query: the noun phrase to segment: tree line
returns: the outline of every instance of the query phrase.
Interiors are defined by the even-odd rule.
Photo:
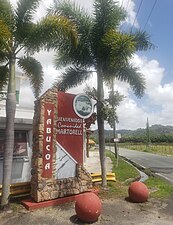
[[[173,143],[173,134],[152,134],[154,135],[150,135],[150,142],[153,143]],[[119,141],[121,143],[125,143],[129,142],[136,143],[147,143],[147,139],[146,135],[142,135],[136,136],[137,135],[126,136],[126,135],[122,137]],[[108,138],[106,138],[105,142],[108,143],[110,142],[110,139]],[[111,142],[113,141],[111,138]]]

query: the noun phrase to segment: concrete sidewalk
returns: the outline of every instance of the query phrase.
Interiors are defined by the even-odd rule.
[[[96,150],[94,151],[90,151],[89,154],[89,158],[86,158],[85,161],[84,165],[85,167],[88,171],[88,172],[93,173],[100,173],[101,171],[100,163],[99,152],[100,151]],[[107,172],[112,172],[112,165],[113,167],[111,159],[108,157],[106,157],[106,166]]]

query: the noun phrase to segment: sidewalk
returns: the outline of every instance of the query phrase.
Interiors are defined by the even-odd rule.
[[[99,154],[98,150],[94,150],[96,151],[90,151],[89,154],[89,158],[86,158],[84,165],[86,169],[87,169],[89,173],[100,173],[101,171],[100,161]],[[106,157],[106,168],[107,172],[112,172],[112,162],[110,158],[108,157]]]

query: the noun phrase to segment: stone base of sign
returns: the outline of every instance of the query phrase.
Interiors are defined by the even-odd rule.
[[[36,202],[40,202],[58,198],[62,198],[62,197],[74,195],[85,192],[89,191],[92,187],[92,180],[91,176],[85,169],[82,165],[78,165],[80,166],[77,166],[77,176],[73,178],[57,179],[53,179],[49,180],[47,179],[41,178],[36,182],[32,182],[31,196]]]
[[[33,123],[33,145],[32,164],[32,168],[31,172],[32,176],[31,181],[31,196],[35,202],[41,202],[73,195],[79,194],[88,191],[92,189],[92,179],[90,174],[81,164],[76,164],[76,176],[74,177],[59,179],[56,178],[57,169],[56,166],[56,153],[57,149],[56,137],[57,133],[56,126],[58,113],[57,110],[57,94],[58,94],[56,89],[50,89],[35,102],[35,111]],[[44,172],[45,166],[44,162],[44,158],[45,140],[47,140],[44,135],[45,129],[45,106],[53,103],[54,107],[54,119],[50,118],[48,121],[51,125],[50,130],[51,128],[51,137],[52,143],[50,148],[50,143],[47,147],[47,160],[50,159],[50,169],[49,173],[45,176]],[[51,151],[51,160],[48,156]],[[49,113],[52,110],[48,110]]]
[[[54,206],[62,204],[71,202],[76,201],[80,198],[86,195],[86,193],[81,193],[81,194],[65,197],[52,200],[41,202],[35,202],[31,199],[24,200],[21,202],[24,207],[28,210],[34,210],[45,207]],[[98,190],[92,190],[90,191],[96,194],[96,195],[98,194]]]

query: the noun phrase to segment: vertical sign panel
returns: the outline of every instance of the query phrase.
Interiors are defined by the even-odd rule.
[[[63,148],[76,162],[82,164],[83,162],[83,119],[78,116],[75,112],[73,106],[73,102],[76,95],[71,94],[62,92],[58,92],[58,118],[56,126],[57,130],[57,141]]]
[[[47,178],[51,178],[52,176],[52,154],[53,138],[53,134],[54,116],[54,104],[49,103],[45,103],[44,108],[44,134],[43,151],[43,168],[42,177]]]

